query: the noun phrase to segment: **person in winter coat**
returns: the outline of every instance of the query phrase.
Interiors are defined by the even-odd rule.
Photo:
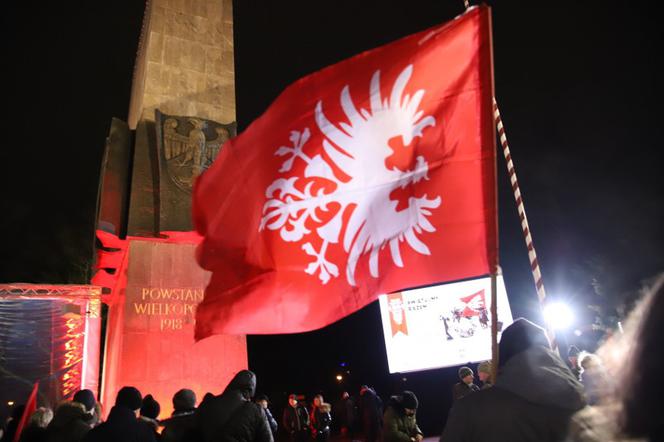
[[[156,440],[160,442],[161,437],[158,431],[160,425],[157,419],[160,412],[160,404],[154,399],[152,395],[149,394],[143,398],[139,417],[139,421],[147,425],[153,432]]]
[[[373,389],[365,385],[363,385],[360,390],[359,413],[362,421],[362,425],[365,436],[366,442],[376,442],[380,440],[380,434],[382,426],[383,408],[383,402]]]
[[[479,379],[482,383],[481,390],[484,390],[492,386],[491,380],[491,376],[492,366],[491,361],[484,361],[478,364],[477,370]]]
[[[156,442],[154,434],[151,428],[143,422],[139,422],[138,418],[138,414],[142,404],[142,396],[138,389],[129,385],[120,389],[116,397],[115,404],[111,409],[107,420],[98,426],[90,430],[83,441],[88,442],[115,442],[119,441],[144,442]]]
[[[262,394],[256,396],[254,400],[256,403],[262,407],[267,419],[270,428],[274,437],[275,437],[278,429],[278,424],[271,412],[269,408],[269,399],[266,394]]]
[[[330,427],[332,419],[330,414],[331,408],[330,404],[325,403],[322,395],[319,394],[314,397],[313,402],[313,406],[310,415],[310,426],[313,439],[320,442],[325,442],[329,440],[331,429]]]
[[[53,418],[47,427],[46,432],[46,442],[79,442],[83,440],[91,428],[90,423],[90,416],[87,412],[84,405],[79,402],[73,401],[63,401],[57,407]]]
[[[470,395],[455,403],[451,410],[444,430],[440,442],[531,442],[555,442],[564,440],[573,414],[585,406],[583,388],[559,356],[551,350],[545,330],[521,317],[503,331],[499,347],[499,373],[494,387]]]
[[[290,394],[288,401],[288,405],[284,410],[282,421],[284,430],[289,434],[291,442],[304,442],[308,440],[309,416],[305,407],[299,403],[295,394]]]
[[[416,422],[416,411],[418,407],[418,400],[414,393],[410,391],[404,391],[401,395],[392,397],[389,402],[384,416],[383,437],[383,442],[421,442],[423,439],[423,434]]]
[[[472,369],[464,366],[459,369],[458,375],[461,381],[453,386],[453,402],[475,392],[480,391],[479,387],[473,383],[474,375]]]
[[[161,422],[164,428],[161,434],[161,442],[186,442],[194,440],[195,425],[196,397],[195,393],[191,390],[187,389],[181,389],[174,395],[172,400],[174,410],[170,418]]]
[[[75,393],[72,399],[73,402],[77,402],[83,405],[87,414],[90,416],[87,420],[91,427],[96,426],[100,420],[100,416],[98,410],[98,404],[96,400],[92,391],[88,389],[83,389]]]
[[[355,421],[355,405],[353,400],[350,396],[348,392],[343,392],[340,399],[335,404],[332,411],[333,413],[333,422],[339,430],[341,436],[346,436],[354,425]]]
[[[44,442],[46,439],[46,428],[52,419],[53,417],[53,412],[50,408],[40,407],[31,415],[27,424],[27,425],[22,432],[20,438],[20,442]]]
[[[261,406],[251,401],[256,389],[256,377],[254,373],[248,370],[242,370],[234,377],[221,395],[209,398],[202,403],[196,413],[196,424],[205,442],[221,441],[228,442],[273,442],[273,437],[265,414]]]

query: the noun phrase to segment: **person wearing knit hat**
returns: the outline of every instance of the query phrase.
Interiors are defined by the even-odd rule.
[[[450,412],[441,440],[447,442],[488,442],[499,441],[522,442],[530,441],[547,442],[565,441],[572,416],[586,405],[582,385],[577,381],[558,354],[551,350],[545,330],[524,318],[518,318],[502,332],[499,344],[499,372],[494,386],[455,402]]]
[[[403,391],[401,395],[393,396],[390,400],[384,415],[383,424],[383,442],[420,442],[423,438],[423,434],[416,422],[416,413],[419,403],[415,394],[411,391]]]
[[[92,391],[88,389],[83,389],[75,393],[72,400],[81,404],[85,407],[87,413],[91,415],[94,413],[96,402],[94,395]]]
[[[149,394],[143,398],[142,404],[140,410],[139,420],[147,425],[154,433],[156,439],[160,439],[158,430],[160,425],[157,419],[159,415],[160,411],[160,404],[154,399],[152,395]]]
[[[127,386],[120,389],[117,394],[115,404],[110,411],[107,420],[89,431],[86,436],[85,442],[91,441],[96,442],[126,441],[147,442],[156,442],[157,438],[151,427],[142,422],[137,419],[139,411],[142,407],[143,403],[143,399],[139,390],[134,387]]]
[[[190,440],[196,440],[194,435],[196,423],[195,419],[196,403],[196,395],[194,391],[187,389],[181,389],[173,396],[172,401],[174,409],[171,417],[160,422],[164,426],[161,436],[162,442],[182,442]]]
[[[491,379],[491,375],[492,367],[491,361],[484,361],[478,364],[477,370],[479,379],[482,383],[482,390],[492,387]]]
[[[460,399],[470,394],[475,392],[480,391],[479,387],[473,383],[474,377],[472,369],[466,366],[462,366],[458,371],[458,375],[461,381],[454,385],[453,390],[453,401],[455,402]]]

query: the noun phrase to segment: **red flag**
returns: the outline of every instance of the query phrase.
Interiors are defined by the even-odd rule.
[[[18,442],[20,438],[21,434],[23,430],[27,424],[29,417],[35,412],[37,403],[38,382],[36,382],[33,387],[32,391],[25,405],[25,408],[17,427],[16,432],[14,436],[13,442]]]
[[[300,79],[284,90],[271,106],[240,135],[226,143],[214,164],[198,179],[194,192],[194,221],[197,229],[204,237],[197,256],[201,265],[214,273],[197,311],[196,336],[198,340],[215,333],[246,334],[301,332],[323,327],[365,306],[381,295],[405,288],[487,274],[496,256],[495,145],[492,111],[493,89],[490,8],[478,6],[452,21],[361,54]]]

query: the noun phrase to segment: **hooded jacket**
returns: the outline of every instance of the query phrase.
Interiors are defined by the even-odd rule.
[[[82,441],[91,428],[87,420],[91,420],[91,416],[86,413],[82,404],[75,402],[64,402],[59,405],[55,413],[53,418],[47,427],[45,440],[49,442],[77,442]]]
[[[450,412],[445,430],[441,436],[441,442],[502,442],[506,441],[515,442],[528,441],[551,442],[564,440],[573,414],[585,406],[583,388],[560,358],[552,351],[542,346],[535,345],[513,356],[502,366],[495,386],[468,396],[456,402]]]
[[[388,403],[384,417],[383,438],[384,442],[411,442],[411,438],[414,438],[417,434],[424,435],[417,424],[415,415],[411,416],[406,416],[401,396],[393,396]]]
[[[256,384],[256,378],[253,372],[246,370],[242,370],[234,377],[221,395],[212,397],[203,401],[196,413],[197,426],[205,442],[221,441],[230,442],[273,442],[272,434],[266,417],[261,406],[248,400],[255,394]]]

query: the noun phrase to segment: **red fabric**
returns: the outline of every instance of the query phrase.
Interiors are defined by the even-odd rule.
[[[25,408],[18,425],[16,432],[14,436],[13,442],[19,442],[21,434],[27,424],[29,417],[35,412],[37,403],[38,382],[35,383],[30,395],[25,405]]]
[[[468,317],[475,316],[479,316],[481,309],[486,309],[485,294],[485,290],[481,290],[478,292],[473,294],[466,297],[460,298],[460,299],[465,305],[463,312],[463,316]]]
[[[196,338],[201,339],[215,333],[248,334],[301,332],[323,327],[365,306],[382,293],[487,274],[496,260],[495,139],[492,112],[493,89],[490,8],[477,6],[455,20],[361,54],[300,79],[288,87],[263,114],[240,135],[226,143],[214,164],[197,181],[194,191],[194,218],[197,230],[204,238],[198,252],[199,263],[214,274],[197,311]],[[379,70],[379,86],[373,80]]]

